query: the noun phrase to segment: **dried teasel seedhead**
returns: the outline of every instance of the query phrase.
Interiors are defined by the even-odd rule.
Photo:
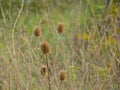
[[[45,54],[46,55],[50,53],[51,51],[51,49],[49,43],[45,41],[44,41],[42,42],[41,43],[41,49],[44,55]]]
[[[67,72],[65,70],[61,70],[63,71],[60,71],[59,78],[62,82],[63,81],[67,78]]]
[[[41,28],[37,26],[34,30],[34,34],[36,37],[40,37],[41,35]]]
[[[64,24],[63,23],[59,23],[57,29],[58,33],[60,34],[64,33]]]
[[[43,76],[47,76],[48,71],[46,66],[44,65],[42,65],[41,68],[41,73]]]

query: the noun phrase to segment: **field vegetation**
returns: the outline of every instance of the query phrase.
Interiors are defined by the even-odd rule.
[[[0,90],[120,90],[120,0],[0,0]]]

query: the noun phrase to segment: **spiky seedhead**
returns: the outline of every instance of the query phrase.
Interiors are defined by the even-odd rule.
[[[42,42],[41,43],[41,49],[44,55],[45,54],[46,55],[50,53],[51,51],[51,49],[49,43],[45,41],[44,41]]]
[[[60,34],[64,33],[64,24],[63,23],[59,23],[57,29],[58,33]]]
[[[67,72],[65,70],[61,70],[63,71],[60,71],[59,77],[61,81],[64,81],[67,77]]]
[[[36,37],[40,37],[41,35],[41,28],[37,26],[34,30],[34,34]]]
[[[44,65],[42,65],[41,68],[41,73],[43,76],[47,76],[48,71],[46,66]]]

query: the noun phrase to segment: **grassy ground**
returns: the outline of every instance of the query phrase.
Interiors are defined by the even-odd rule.
[[[39,4],[44,6],[41,8],[36,7],[34,10],[31,10],[31,7],[25,7],[25,3],[21,1],[19,6],[15,6],[17,5],[12,5],[14,3],[8,3],[12,6],[9,8],[4,7],[4,3],[0,3],[0,13],[1,11],[0,18],[0,90],[50,90],[48,84],[51,83],[51,90],[120,90],[120,77],[119,79],[120,72],[119,67],[120,67],[119,63],[120,57],[119,55],[120,51],[120,26],[119,28],[120,20],[119,22],[120,16],[120,8],[117,2],[113,2],[113,0],[110,0],[109,4],[106,5],[103,1],[99,0],[98,1],[92,0],[78,0],[65,3],[64,1],[58,2],[58,6],[47,1],[41,3],[37,2]],[[42,51],[40,46],[42,41],[47,41],[49,44],[51,49],[51,53],[47,55],[49,63],[47,63],[46,58]],[[50,81],[48,80],[48,76],[43,76],[41,73],[41,69],[44,64],[50,70],[46,72],[49,73]],[[59,22],[64,24],[65,32],[62,34],[58,34],[57,30]],[[37,25],[41,28],[41,36],[37,38],[34,34],[34,31]],[[61,70],[65,70],[67,72],[67,76],[64,81],[60,80],[60,76],[59,75]],[[49,64],[49,67],[46,65]]]

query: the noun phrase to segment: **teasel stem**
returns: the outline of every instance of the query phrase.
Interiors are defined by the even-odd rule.
[[[63,81],[60,81],[60,83],[58,89],[59,90],[61,90],[62,86],[61,88]]]
[[[9,61],[9,90],[11,90],[11,58]]]
[[[62,85],[63,81],[60,82],[60,88]]]
[[[47,53],[46,56],[47,65],[48,73],[48,78],[49,90],[51,90],[51,85],[50,74],[50,70],[48,58]]]

